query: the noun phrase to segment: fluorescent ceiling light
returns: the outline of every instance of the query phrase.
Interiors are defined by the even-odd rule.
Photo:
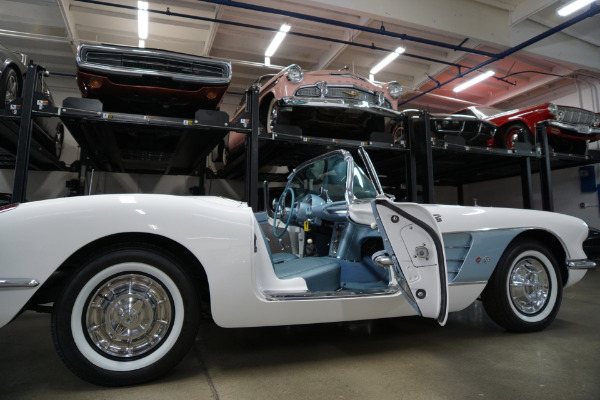
[[[270,57],[265,56],[264,66],[265,64],[265,66],[269,66],[271,65],[270,61]]]
[[[394,52],[390,54],[385,58],[378,64],[370,70],[370,74],[376,74],[395,59],[406,50],[402,47],[398,47]]]
[[[494,75],[496,73],[493,71],[488,71],[458,86],[453,89],[454,92],[459,92],[476,84]]]
[[[563,17],[571,14],[575,12],[589,4],[590,4],[596,0],[575,0],[557,9],[558,16],[559,15]]]
[[[141,39],[139,39],[138,46],[140,48],[145,48],[145,40]]]
[[[148,38],[148,2],[144,1],[138,1],[138,35],[139,39],[143,39],[144,40]]]
[[[281,44],[287,33],[290,30],[291,26],[287,24],[283,24],[275,36],[273,40],[265,52],[265,57],[272,57],[279,46]]]

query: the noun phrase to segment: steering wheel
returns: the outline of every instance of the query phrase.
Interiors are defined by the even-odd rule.
[[[274,211],[273,220],[273,235],[277,238],[281,238],[285,233],[291,221],[292,217],[292,210],[289,214],[283,230],[279,234],[277,231],[277,216],[281,207],[285,208],[285,198],[288,191],[291,195],[291,207],[293,207],[295,201],[295,197],[294,192],[290,187],[287,187],[282,193],[277,203]]]

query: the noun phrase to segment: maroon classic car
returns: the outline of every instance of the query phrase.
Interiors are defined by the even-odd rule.
[[[218,110],[231,79],[231,63],[204,57],[172,52],[163,50],[107,45],[81,44],[77,50],[77,78],[79,87],[83,97],[99,99],[107,111],[186,118],[193,117],[196,110],[201,109]]]
[[[535,141],[535,124],[542,121],[548,121],[547,131],[549,144],[555,151],[576,154],[585,154],[587,147],[586,140],[600,140],[600,114],[579,108],[566,106],[562,106],[551,103],[545,103],[539,105],[507,111],[503,111],[495,108],[472,106],[454,113],[454,114],[473,115],[482,120],[492,122],[499,126],[498,132],[489,142],[490,146],[513,149],[515,142],[524,142],[533,145]]]

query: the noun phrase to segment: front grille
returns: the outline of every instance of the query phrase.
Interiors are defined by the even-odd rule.
[[[366,102],[377,104],[378,100],[378,96],[372,93],[363,90],[355,89],[344,87],[328,87],[328,91],[325,97],[330,98],[336,98],[349,100],[368,101]]]
[[[312,97],[312,98],[316,97],[320,97],[320,89],[315,86],[311,86],[309,87],[303,87],[298,89],[295,94],[296,97]]]
[[[344,86],[327,86],[327,92],[324,98],[339,99],[353,101],[364,101],[373,104],[378,104],[378,95],[369,91],[359,88],[355,88]],[[295,95],[297,97],[309,97],[314,98],[321,97],[321,90],[316,86],[305,86],[296,90]],[[391,103],[386,99],[382,107],[391,108]]]
[[[559,121],[566,123],[581,125],[592,125],[592,122],[597,115],[590,111],[575,108],[565,107],[558,107],[558,114],[564,112],[564,117]]]
[[[126,53],[118,53],[105,51],[91,50],[83,54],[82,60],[89,63],[111,66],[120,67],[156,72],[217,78],[227,78],[229,74],[226,67],[218,64],[206,63],[195,61],[190,61],[162,55],[130,54]]]

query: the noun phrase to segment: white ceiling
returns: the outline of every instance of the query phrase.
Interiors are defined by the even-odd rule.
[[[282,15],[194,0],[150,0],[150,28],[146,46],[231,60],[233,65],[233,80],[222,108],[229,112],[240,102],[240,93],[259,76],[296,62],[307,70],[348,68],[363,76],[388,53],[367,47],[392,50],[402,45],[407,52],[375,77],[379,81],[399,81],[405,89],[404,101],[437,85],[430,78],[444,82],[456,77],[459,69],[446,63],[472,67],[487,61],[489,57],[448,48],[454,46],[499,54],[557,26],[569,18],[557,17],[556,8],[567,1],[546,0],[247,0],[238,4],[266,7],[351,24],[350,28]],[[29,54],[35,62],[45,65],[53,75],[50,85],[52,90],[76,91],[74,50],[80,42],[100,42],[135,46],[138,42],[136,0],[81,1],[73,0],[2,0],[0,7],[0,41],[13,50]],[[600,13],[507,57],[482,68],[495,70],[498,77],[525,71],[533,71],[506,77],[507,82],[492,78],[457,95],[451,89],[465,80],[458,79],[408,103],[401,104],[401,108],[426,107],[434,111],[453,111],[471,103],[506,106],[532,93],[539,94],[562,85],[570,84],[572,75],[585,74],[600,78]],[[292,25],[291,32],[271,61],[274,67],[265,67],[263,54],[280,25],[285,22]],[[379,34],[380,29],[392,34],[403,34],[449,45],[441,47]],[[377,32],[360,31],[357,26],[373,29]],[[213,20],[226,21],[251,26],[239,26]]]

